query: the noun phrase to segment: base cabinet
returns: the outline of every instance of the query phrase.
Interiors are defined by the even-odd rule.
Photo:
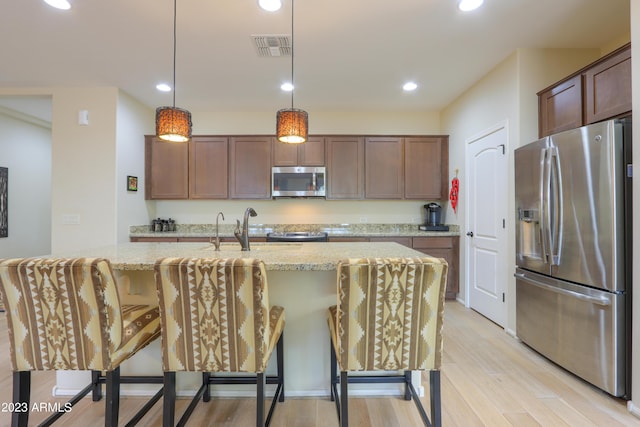
[[[413,248],[419,251],[434,257],[443,258],[447,261],[448,265],[447,286],[445,299],[455,299],[459,289],[459,236],[450,236],[448,237],[413,237]]]
[[[407,246],[431,256],[439,258],[444,258],[448,264],[447,285],[445,298],[449,300],[455,300],[459,291],[459,236],[427,237],[413,237],[397,236],[375,237],[366,237],[360,236],[356,237],[340,236],[333,237],[329,236],[329,242],[385,242],[392,241]]]

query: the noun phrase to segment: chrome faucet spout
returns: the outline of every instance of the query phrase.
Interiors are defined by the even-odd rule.
[[[248,233],[249,227],[249,216],[253,217],[257,216],[256,211],[252,208],[248,207],[245,211],[243,220],[242,229],[240,229],[240,221],[236,220],[237,224],[234,233],[235,236],[241,245],[241,251],[250,251],[250,246]]]
[[[218,220],[221,215],[223,221],[225,220],[224,215],[222,212],[218,212],[217,217],[216,215],[215,232],[215,240],[211,241],[215,248],[215,251],[219,251],[220,249],[219,228],[219,224]]]

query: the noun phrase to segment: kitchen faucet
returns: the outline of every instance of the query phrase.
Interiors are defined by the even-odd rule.
[[[241,251],[250,251],[250,248],[248,232],[249,227],[248,224],[249,220],[249,216],[253,217],[258,216],[254,209],[249,207],[245,210],[243,221],[243,227],[240,231],[240,221],[236,220],[237,224],[234,233],[235,236],[241,245]]]
[[[211,239],[210,238],[210,243],[214,244],[215,250],[215,251],[219,251],[220,249],[219,228],[218,220],[221,215],[222,217],[223,222],[225,220],[224,215],[222,212],[218,212],[217,217],[216,215],[215,232],[215,240]]]

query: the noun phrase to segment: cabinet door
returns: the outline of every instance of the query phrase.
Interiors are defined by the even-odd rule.
[[[226,199],[228,195],[228,145],[227,138],[221,137],[193,137],[189,144],[189,199]]]
[[[541,137],[582,126],[583,122],[582,111],[582,77],[578,75],[572,78],[538,94],[539,98],[539,136]]]
[[[455,299],[459,289],[459,236],[453,236],[451,237],[413,237],[413,248],[428,255],[439,258],[443,258],[447,261],[448,265],[447,283],[445,299]]]
[[[370,199],[402,199],[404,192],[404,173],[403,150],[403,139],[394,137],[370,137],[365,139],[365,198]]]
[[[309,137],[307,142],[298,146],[298,164],[302,166],[325,166],[325,139],[322,137]]]
[[[404,147],[405,170],[404,183],[404,195],[406,199],[416,199],[439,200],[446,199],[448,195],[448,137],[415,137],[413,138],[405,138]]]
[[[325,162],[325,143],[323,137],[309,137],[308,141],[302,144],[289,144],[280,142],[274,139],[273,144],[273,166],[324,166]]]
[[[272,137],[256,136],[258,137],[234,137],[230,139],[229,150],[230,172],[229,183],[230,198],[237,199],[267,199],[271,198],[271,161]]]
[[[585,86],[585,123],[589,124],[618,116],[631,111],[631,53],[629,47],[615,54],[584,72]]]
[[[327,194],[327,199],[362,199],[364,195],[364,139],[359,137],[327,137],[326,140]]]
[[[168,142],[152,136],[147,136],[145,139],[145,199],[188,199],[188,143]]]
[[[281,142],[274,138],[272,144],[273,166],[297,166],[298,160],[298,144],[290,144]]]

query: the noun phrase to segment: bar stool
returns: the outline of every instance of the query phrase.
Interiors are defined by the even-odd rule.
[[[441,426],[440,366],[442,355],[442,333],[447,270],[448,266],[444,259],[425,257],[421,258],[377,258],[347,259],[339,262],[337,283],[338,305],[329,308],[328,319],[331,341],[331,400],[335,401],[340,426],[348,427],[348,383],[403,383],[405,387],[404,400],[413,399],[425,426]],[[411,379],[412,370],[430,370],[430,385],[431,421],[427,416]],[[368,374],[348,376],[350,371],[404,371],[403,374]],[[337,388],[340,383],[340,396]]]
[[[165,395],[164,394],[163,426],[174,426],[176,390],[175,389],[176,371],[203,372],[202,385],[178,422],[178,426],[184,426],[202,396],[205,401],[210,401],[210,384],[257,384],[256,426],[269,425],[277,401],[284,402],[283,331],[285,321],[284,308],[277,306],[269,306],[267,277],[263,261],[249,258],[212,259],[192,258],[163,258],[155,263],[155,275],[159,298],[162,329],[162,345]],[[265,384],[277,384],[266,419],[264,413]],[[265,371],[272,352],[277,347],[277,372],[275,376],[266,376]],[[248,373],[252,375],[216,377],[212,374],[221,372]]]
[[[92,382],[70,400],[67,405],[74,405],[91,391],[94,402],[102,398],[102,384],[106,384],[105,426],[118,426],[120,383],[161,383],[162,377],[120,376],[120,364],[160,336],[158,306],[136,305],[121,305],[110,262],[106,259],[92,258],[59,259],[23,258],[0,261],[0,289],[7,316],[13,374],[13,401],[29,408],[31,371],[64,370],[91,370]],[[12,426],[28,426],[29,410],[12,414]],[[134,425],[162,395],[161,388],[132,420]],[[56,412],[40,425],[49,426],[65,412]]]

